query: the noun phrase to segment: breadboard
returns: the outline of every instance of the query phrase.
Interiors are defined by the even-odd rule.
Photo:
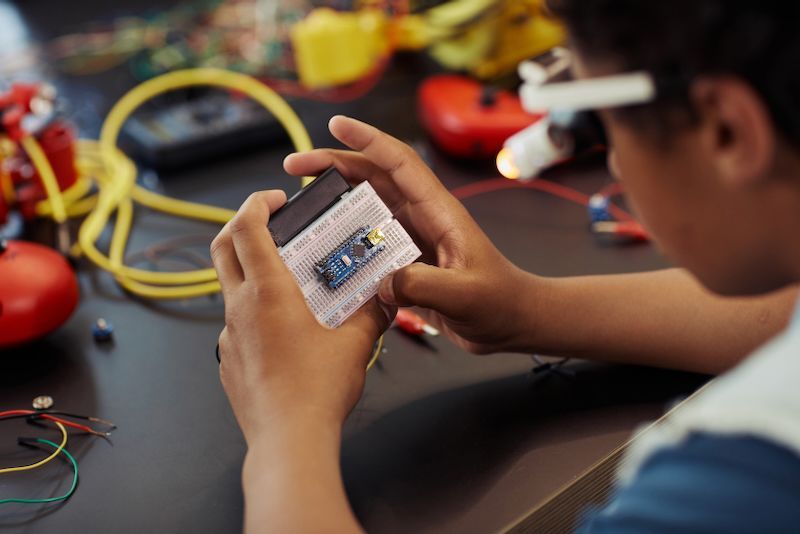
[[[292,240],[279,249],[279,253],[299,284],[308,306],[321,323],[334,328],[341,324],[368,300],[376,294],[379,283],[388,273],[410,264],[421,255],[417,246],[368,182],[362,182]],[[364,226],[381,229],[385,235],[385,249],[338,288],[332,290],[320,277],[314,266],[335,250],[359,229]]]

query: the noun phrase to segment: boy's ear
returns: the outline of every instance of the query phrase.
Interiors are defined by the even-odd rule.
[[[734,77],[707,77],[695,81],[691,88],[690,97],[699,119],[701,149],[725,186],[736,188],[747,187],[767,178],[774,165],[777,138],[772,118],[760,95],[744,80]]]

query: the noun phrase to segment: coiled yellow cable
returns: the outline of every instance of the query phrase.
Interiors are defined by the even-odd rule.
[[[220,287],[214,268],[178,272],[157,272],[129,267],[124,264],[124,255],[131,228],[135,203],[172,215],[215,223],[224,224],[233,217],[235,211],[208,205],[179,200],[156,193],[136,185],[137,170],[135,165],[117,146],[118,137],[125,121],[143,103],[163,93],[192,86],[212,86],[239,91],[260,103],[278,119],[287,131],[297,152],[313,149],[310,138],[303,124],[288,104],[269,87],[246,75],[215,69],[189,69],[166,74],[148,81],[134,88],[115,104],[104,123],[99,141],[78,140],[76,162],[79,178],[73,186],[61,193],[53,170],[41,147],[33,136],[23,139],[22,144],[43,182],[49,200],[39,202],[36,207],[37,214],[51,217],[61,224],[69,217],[87,216],[79,230],[75,254],[83,254],[99,267],[113,274],[118,283],[126,290],[141,297],[157,299],[191,298],[219,292]],[[116,217],[108,255],[103,254],[96,246],[97,240],[114,213]],[[384,345],[381,335],[366,370],[371,369],[380,355]],[[57,456],[66,442],[66,431],[65,438],[60,447],[45,462]],[[94,184],[98,193],[86,197]],[[314,177],[304,177],[302,186],[307,185]]]
[[[117,147],[118,136],[127,118],[146,101],[166,92],[196,86],[213,86],[243,93],[261,104],[275,116],[287,131],[296,151],[307,151],[313,147],[303,124],[288,104],[274,91],[252,77],[223,70],[206,68],[177,71],[149,80],[131,90],[116,103],[103,124],[99,141],[82,140],[77,143],[77,165],[79,179],[69,190],[61,192],[50,164],[38,143],[32,136],[23,139],[22,144],[43,182],[48,198],[37,205],[37,214],[51,217],[61,224],[70,216],[81,216],[88,213],[78,232],[78,245],[74,252],[82,254],[99,267],[113,274],[118,283],[129,292],[146,298],[167,299],[196,297],[218,292],[220,288],[213,268],[178,272],[159,272],[125,266],[124,255],[133,219],[134,203],[172,215],[221,224],[225,224],[236,213],[231,210],[172,198],[147,190],[136,184],[137,169],[134,163]],[[113,215],[115,225],[107,255],[98,249],[96,242]],[[92,184],[97,186],[97,194],[86,197]],[[304,178],[303,185],[312,179]]]

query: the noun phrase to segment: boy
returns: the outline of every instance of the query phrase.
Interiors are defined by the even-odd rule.
[[[787,287],[800,281],[800,156],[800,69],[793,60],[800,54],[800,35],[796,30],[800,4],[779,1],[683,0],[656,3],[637,0],[552,0],[551,7],[569,28],[577,78],[593,78],[635,71],[647,72],[656,82],[657,93],[652,103],[598,110],[611,143],[610,163],[638,214],[667,256],[688,270],[622,276],[546,279],[521,271],[506,260],[409,147],[367,125],[340,116],[330,120],[331,133],[354,151],[320,150],[288,156],[284,166],[291,175],[313,174],[333,165],[352,180],[369,180],[424,250],[423,262],[402,269],[382,283],[378,297],[337,330],[324,329],[313,317],[265,229],[269,215],[287,200],[281,191],[254,194],[211,245],[226,304],[226,327],[220,336],[221,378],[249,447],[243,471],[247,531],[360,531],[346,500],[339,470],[340,427],[362,391],[365,365],[374,340],[388,325],[395,306],[417,305],[431,310],[439,327],[459,346],[476,353],[520,351],[609,359],[710,372],[727,370],[786,325],[797,292]],[[621,488],[611,502],[582,526],[588,531],[788,531],[800,521],[800,394],[792,378],[800,375],[800,326],[799,322],[713,384],[670,425],[627,462]]]

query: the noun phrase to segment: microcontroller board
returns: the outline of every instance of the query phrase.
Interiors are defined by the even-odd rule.
[[[376,294],[379,283],[388,274],[413,262],[422,254],[409,235],[368,182],[363,182],[339,196],[337,200],[307,226],[279,248],[280,255],[298,283],[310,309],[321,323],[331,327],[339,326],[363,304]]]

